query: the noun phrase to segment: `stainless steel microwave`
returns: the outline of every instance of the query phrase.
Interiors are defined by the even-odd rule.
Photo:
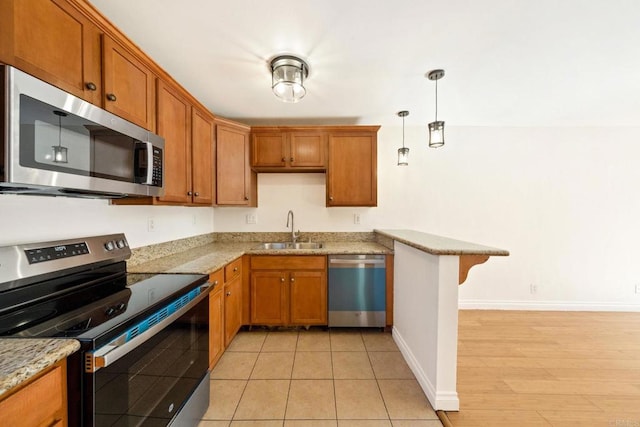
[[[164,194],[164,139],[140,127],[38,79],[10,66],[0,66],[0,91],[2,96],[0,128],[1,133],[0,154],[0,193],[65,196],[97,198],[113,198],[131,196],[160,196]]]

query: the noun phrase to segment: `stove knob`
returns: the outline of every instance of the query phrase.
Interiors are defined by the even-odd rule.
[[[121,239],[116,242],[117,246],[117,247],[121,249],[125,247],[125,243],[124,240]]]
[[[114,307],[110,307],[105,311],[105,315],[108,317],[110,317],[115,313],[116,309]]]
[[[113,241],[109,241],[105,243],[104,246],[107,251],[111,251],[114,250],[115,247]]]
[[[126,308],[126,304],[121,302],[122,303],[119,303],[116,307],[117,310],[120,311],[124,310]]]

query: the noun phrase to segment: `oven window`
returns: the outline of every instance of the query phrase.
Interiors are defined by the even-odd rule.
[[[126,182],[134,182],[135,140],[118,132],[108,129],[93,122],[24,95],[20,95],[20,164],[24,166],[53,171],[118,180]]]
[[[186,401],[206,374],[208,367],[208,302],[207,298],[159,333],[110,366],[100,369],[94,375],[86,374],[95,391],[94,412],[85,416],[93,417],[94,425],[88,419],[86,425],[105,426],[166,426]]]

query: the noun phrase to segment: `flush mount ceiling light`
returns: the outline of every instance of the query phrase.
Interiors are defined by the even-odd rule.
[[[404,143],[405,129],[405,122],[404,118],[409,115],[409,111],[404,111],[404,110],[397,113],[398,117],[402,117],[402,148],[398,149],[398,166],[404,166],[408,165],[409,148],[406,148]]]
[[[309,68],[307,64],[300,58],[290,55],[281,55],[272,59],[270,64],[272,72],[272,89],[275,95],[284,102],[295,103],[301,100],[306,95],[306,90],[304,86],[304,82],[308,76]]]
[[[58,140],[59,144],[56,146],[52,146],[53,150],[53,162],[60,163],[68,163],[67,151],[68,151],[67,147],[62,146],[62,140],[61,133],[62,129],[61,125],[62,117],[66,117],[68,115],[62,111],[54,110],[53,113],[58,116],[59,126],[59,136]]]
[[[437,81],[443,77],[445,73],[442,69],[431,70],[427,75],[428,79],[435,81],[435,121],[428,124],[429,132],[429,147],[435,148],[443,146],[445,142],[444,139],[444,129],[445,121],[438,121],[437,114],[438,103],[437,100]]]

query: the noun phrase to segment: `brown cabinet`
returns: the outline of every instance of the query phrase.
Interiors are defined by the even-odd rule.
[[[57,363],[24,385],[9,391],[7,396],[0,400],[0,418],[2,425],[11,426],[67,426],[67,399],[66,376],[66,359]]]
[[[251,324],[270,325],[327,325],[327,298],[326,257],[322,256],[251,256],[250,288],[250,320]]]
[[[1,1],[0,24],[2,31],[0,38],[0,62],[12,65],[29,74],[33,75],[94,104],[102,105],[102,85],[100,31],[90,20],[64,0],[5,0]]]
[[[327,134],[320,128],[284,128],[253,128],[251,136],[252,143],[251,148],[251,165],[253,169],[264,172],[324,171],[326,167]]]
[[[334,131],[329,134],[328,150],[329,156],[329,165],[327,173],[327,206],[377,206],[377,132],[378,126],[356,131]]]
[[[146,64],[141,61],[116,41],[105,34],[103,38],[103,61],[104,91],[104,109],[152,131],[155,131],[155,76]]]
[[[193,106],[183,91],[176,87],[158,79],[157,88],[157,133],[165,139],[164,166],[164,177],[165,195],[156,199],[126,199],[114,202],[118,204],[141,203],[148,204],[152,203],[163,204],[198,205],[211,206],[213,202],[214,172],[213,167],[214,159],[213,116]]]
[[[257,206],[257,176],[250,168],[249,137],[249,127],[229,121],[216,118],[216,203],[220,206],[228,205],[233,206]]]
[[[239,258],[225,266],[224,273],[225,278],[224,291],[224,316],[225,346],[229,345],[242,325],[242,258]]]
[[[223,270],[219,270],[211,274],[209,280],[213,288],[209,296],[209,367],[212,368],[223,354],[225,347],[224,320],[224,274]]]
[[[214,117],[207,112],[192,106],[191,134],[192,144],[191,154],[192,204],[213,206],[214,200],[214,188],[215,176],[214,163],[215,155],[214,132]]]

